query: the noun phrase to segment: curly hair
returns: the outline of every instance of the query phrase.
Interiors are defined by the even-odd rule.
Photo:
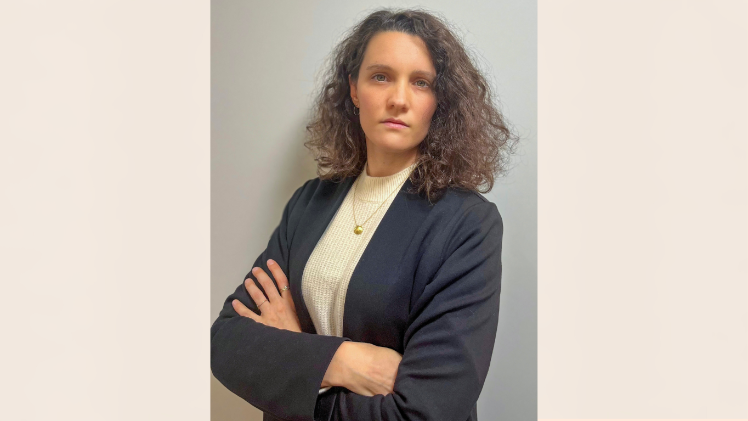
[[[433,84],[437,103],[427,135],[419,145],[416,165],[410,177],[413,187],[410,193],[425,194],[431,204],[437,202],[449,187],[486,193],[493,188],[495,176],[505,173],[509,157],[514,151],[518,138],[508,127],[503,116],[493,102],[491,88],[474,64],[462,44],[443,20],[421,9],[395,10],[381,9],[372,13],[355,26],[333,50],[328,59],[328,70],[323,79],[323,85],[315,99],[310,122],[306,126],[308,140],[303,144],[313,153],[320,179],[338,182],[362,172],[367,158],[365,135],[359,122],[358,115],[354,115],[348,76],[356,81],[368,42],[377,32],[396,31],[421,37],[430,53],[437,74]]]

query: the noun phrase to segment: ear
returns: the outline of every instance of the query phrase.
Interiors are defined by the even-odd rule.
[[[351,96],[353,102],[358,108],[357,88],[356,84],[353,81],[350,74],[349,73],[348,78]]]

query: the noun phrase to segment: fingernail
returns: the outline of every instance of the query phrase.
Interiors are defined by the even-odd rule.
[[[277,263],[271,259],[270,258],[267,262],[268,265],[273,265]]]

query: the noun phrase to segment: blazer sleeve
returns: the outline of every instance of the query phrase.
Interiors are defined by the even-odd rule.
[[[254,312],[261,314],[242,282],[225,301],[223,307],[211,328],[211,369],[214,376],[228,389],[255,407],[278,418],[291,421],[313,421],[315,408],[322,380],[335,353],[342,342],[351,339],[284,330],[264,325],[246,317],[238,316],[231,303],[236,298]],[[270,275],[266,262],[270,258],[276,261],[284,272],[288,275],[290,226],[294,207],[308,182],[294,193],[284,209],[281,221],[270,237],[267,247],[255,261],[253,267],[260,267]],[[251,278],[259,289],[264,290],[250,271],[244,279]]]
[[[393,393],[370,397],[359,395],[343,388],[337,389],[338,396],[331,408],[332,413],[323,415],[325,420],[356,421],[463,421],[468,419],[481,391],[488,372],[498,325],[501,277],[501,254],[503,223],[496,205],[490,202],[482,202],[471,207],[461,216],[446,242],[443,262],[413,306],[405,336],[403,357],[398,369]]]

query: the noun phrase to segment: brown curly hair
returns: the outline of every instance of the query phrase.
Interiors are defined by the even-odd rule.
[[[410,177],[413,187],[410,193],[425,194],[431,204],[438,201],[449,186],[486,193],[493,188],[495,176],[505,173],[509,157],[514,151],[518,138],[507,126],[503,116],[493,103],[491,90],[483,75],[479,72],[460,41],[455,37],[445,21],[422,9],[395,10],[381,9],[372,13],[354,27],[334,49],[328,59],[328,73],[324,76],[323,85],[315,100],[310,123],[306,127],[309,139],[303,144],[314,154],[319,179],[338,182],[349,176],[357,176],[363,171],[367,157],[365,137],[357,115],[354,115],[348,76],[356,81],[368,41],[378,32],[397,31],[420,37],[428,48],[437,74],[433,86],[436,96],[437,104],[428,133],[419,145],[417,164]]]

